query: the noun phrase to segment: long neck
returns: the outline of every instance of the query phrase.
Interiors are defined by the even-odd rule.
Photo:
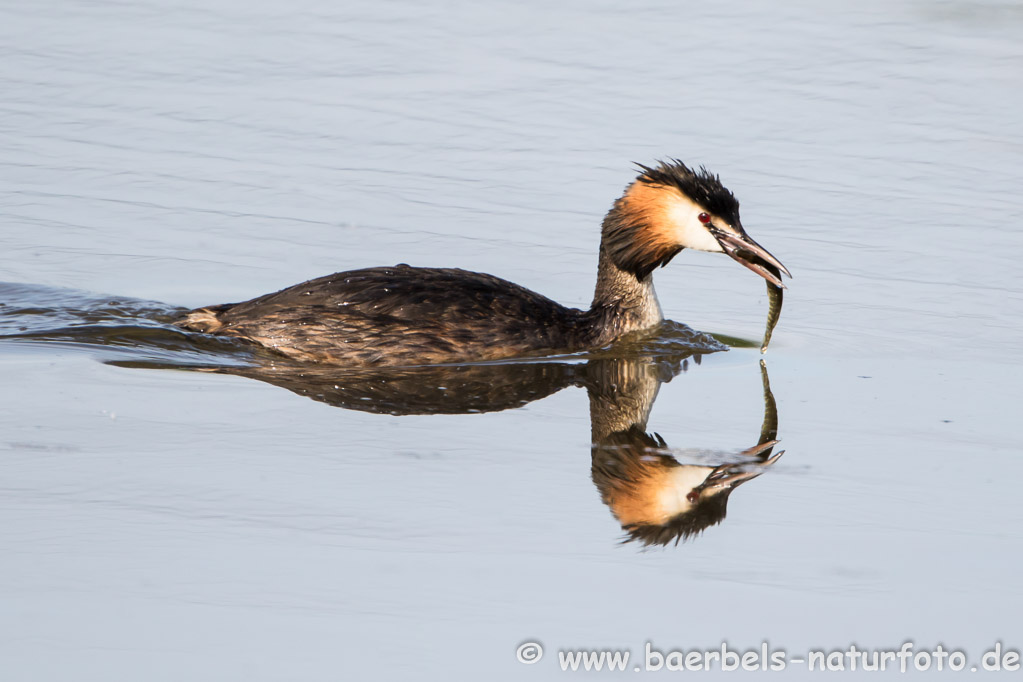
[[[661,379],[658,372],[663,370],[649,359],[614,358],[590,361],[586,368],[587,387],[590,401],[591,441],[594,445],[608,445],[608,439],[615,434],[625,432],[636,427],[641,433],[645,431],[650,413],[660,387]]]
[[[664,319],[653,286],[652,275],[648,274],[642,278],[617,266],[613,261],[602,239],[599,257],[597,279],[593,301],[588,314],[597,333],[596,345],[604,345],[630,332],[654,326]]]

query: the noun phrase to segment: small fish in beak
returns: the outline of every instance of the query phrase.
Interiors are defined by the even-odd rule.
[[[707,225],[710,231],[727,255],[739,263],[762,277],[766,280],[769,299],[769,309],[765,333],[761,347],[761,354],[765,353],[772,337],[773,331],[779,320],[782,306],[784,285],[781,279],[782,272],[791,279],[791,273],[780,261],[746,234],[741,226],[737,226],[737,233],[722,230],[713,225]]]

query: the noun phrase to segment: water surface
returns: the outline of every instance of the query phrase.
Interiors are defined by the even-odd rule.
[[[346,6],[218,1],[211,3],[42,2],[10,7],[0,28],[0,206],[0,377],[0,515],[0,668],[10,679],[556,679],[558,648],[720,647],[805,649],[945,644],[978,658],[999,639],[1012,648],[1023,598],[1014,566],[1021,560],[1018,404],[1023,277],[1019,268],[1023,139],[1020,128],[1023,12],[1010,3],[870,3],[847,9],[796,2],[770,7],[747,2],[631,7],[613,3]],[[668,156],[708,165],[742,201],[743,224],[795,274],[767,361],[784,456],[731,494],[725,519],[675,547],[628,542],[593,471],[592,382],[581,369],[608,359],[578,358],[504,371],[489,408],[470,415],[434,411],[348,409],[366,393],[337,395],[330,386],[247,375],[248,350],[171,331],[165,321],[181,308],[248,298],[332,271],[399,262],[490,271],[575,307],[592,295],[599,220],[641,163]],[[633,374],[659,387],[644,432],[661,438],[645,445],[692,466],[750,461],[764,424],[764,390],[755,346],[692,357],[674,351]],[[768,305],[761,280],[727,258],[685,251],[655,277],[665,314],[700,331],[757,342]],[[517,645],[541,641],[549,655],[528,669],[514,660]]]

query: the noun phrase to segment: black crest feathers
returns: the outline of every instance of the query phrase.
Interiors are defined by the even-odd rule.
[[[718,175],[712,173],[702,166],[696,172],[677,159],[671,159],[670,162],[661,161],[655,169],[641,164],[635,164],[643,171],[636,179],[642,183],[674,187],[713,214],[719,216],[733,225],[739,223],[739,203],[731,191],[723,186]]]
[[[696,172],[679,160],[673,159],[661,162],[654,168],[637,163],[641,173],[614,205],[605,218],[603,226],[603,247],[618,267],[643,280],[657,267],[665,265],[684,248],[675,240],[669,209],[673,201],[682,195],[732,225],[739,225],[739,203],[731,192],[722,185],[719,178],[702,167]]]

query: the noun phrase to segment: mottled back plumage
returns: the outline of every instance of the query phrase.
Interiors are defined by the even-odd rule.
[[[458,358],[466,360],[484,360],[513,355],[527,355],[547,348],[579,349],[591,340],[578,323],[584,311],[568,308],[525,288],[494,276],[457,269],[421,268],[399,265],[344,272],[322,277],[242,303],[208,307],[194,311],[178,324],[189,329],[250,339],[297,360],[335,364],[372,365],[413,365],[434,364]]]

